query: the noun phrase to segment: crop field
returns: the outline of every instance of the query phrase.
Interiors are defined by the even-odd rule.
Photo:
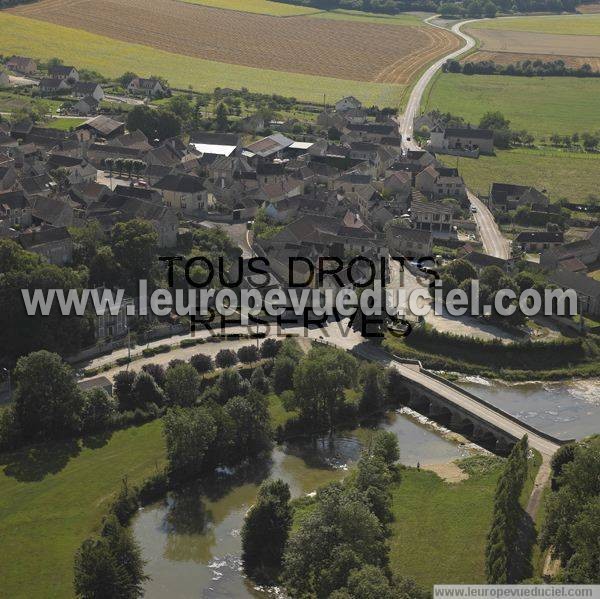
[[[585,14],[589,14],[600,13],[600,3],[592,3],[590,4],[583,4],[578,6],[577,9],[579,12]]]
[[[269,94],[276,93],[313,102],[322,102],[325,94],[328,102],[351,93],[368,105],[397,106],[406,87],[395,84],[382,84],[316,76],[231,65],[175,54],[139,44],[127,43],[75,29],[13,15],[0,10],[0,53],[6,55],[15,53],[46,60],[52,57],[60,57],[67,63],[75,64],[79,67],[98,71],[108,77],[116,77],[127,71],[133,71],[141,76],[162,75],[168,79],[171,86],[186,89],[190,84],[195,91],[212,91],[218,86],[238,89],[244,87],[256,92]]]
[[[229,10],[234,10],[251,13],[272,15],[273,16],[290,16],[307,14],[311,14],[319,11],[313,8],[293,5],[280,2],[276,2],[268,0],[183,0],[188,3]]]
[[[584,57],[600,57],[600,36],[586,35],[567,35],[529,32],[525,31],[515,31],[500,29],[474,29],[469,30],[481,43],[481,50],[492,52],[507,52],[525,54],[543,54],[549,57],[577,56]]]
[[[545,62],[560,58],[570,68],[580,68],[585,64],[589,64],[594,71],[600,71],[600,57],[585,57],[563,56],[558,57],[541,54],[530,54],[503,52],[497,52],[479,51],[474,54],[468,55],[462,62],[475,62],[492,61],[500,65],[506,65],[513,64],[527,60],[534,61],[539,60]]]
[[[256,68],[359,81],[404,84],[426,64],[438,56],[458,47],[459,40],[449,32],[426,27],[408,27],[351,20],[319,19],[304,17],[282,18],[188,4],[173,0],[89,0],[44,0],[10,9],[10,13],[87,31],[129,43],[142,44],[156,49],[207,60]],[[109,17],[118,14],[118,19]]]
[[[503,151],[497,151],[496,156],[483,156],[478,159],[462,158],[458,160],[458,167],[468,187],[477,193],[488,194],[492,182],[506,182],[534,186],[541,190],[546,190],[551,200],[556,201],[564,197],[573,202],[586,202],[589,195],[598,195],[598,174],[600,170],[600,155],[568,152],[557,150],[514,149]],[[450,166],[457,166],[456,157],[443,156],[443,161]]]
[[[499,18],[491,20],[485,20],[468,25],[470,29],[487,30],[498,30],[528,32],[564,35],[577,35],[600,36],[600,14],[590,14],[588,15],[572,15],[538,16]]]
[[[461,116],[475,125],[487,111],[501,111],[511,122],[511,128],[520,130],[525,129],[539,137],[557,133],[562,135],[600,130],[600,79],[593,78],[555,77],[516,77],[496,75],[468,75],[444,73],[436,77],[425,98],[425,110],[436,108]]]

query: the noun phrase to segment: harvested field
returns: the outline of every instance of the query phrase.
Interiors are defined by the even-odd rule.
[[[19,6],[9,10],[13,14],[83,30],[115,39],[144,45],[174,53],[225,63],[265,69],[361,81],[373,81],[383,83],[405,83],[428,62],[458,47],[461,42],[450,32],[424,27],[411,27],[303,17],[278,18],[266,15],[245,13],[183,3],[175,0],[43,0],[37,3]]]
[[[551,15],[539,16],[507,17],[490,20],[484,20],[471,24],[470,27],[474,29],[497,30],[523,31],[541,33],[567,35],[600,35],[600,15],[589,14],[591,15]]]
[[[481,50],[489,52],[508,52],[514,54],[541,54],[556,57],[570,56],[577,57],[600,57],[600,36],[584,35],[570,35],[535,33],[531,32],[488,29],[472,29],[471,33],[481,41]]]
[[[465,58],[460,62],[475,62],[492,61],[500,65],[506,65],[513,64],[527,60],[534,61],[539,60],[544,62],[548,62],[559,59],[564,61],[567,66],[571,68],[580,68],[586,63],[590,65],[594,71],[600,71],[600,57],[586,57],[564,56],[559,56],[543,54],[524,54],[505,52],[494,52],[480,51]]]

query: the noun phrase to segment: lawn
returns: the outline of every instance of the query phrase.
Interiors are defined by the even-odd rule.
[[[74,128],[84,123],[87,119],[79,118],[65,118],[58,117],[49,120],[43,123],[43,126],[64,131],[69,131]]]
[[[485,474],[477,474],[459,483],[448,484],[432,472],[412,469],[402,470],[402,481],[393,487],[393,512],[395,519],[392,524],[391,551],[391,567],[393,572],[413,578],[421,585],[428,588],[437,583],[485,583],[484,568],[484,550],[492,514],[494,493],[500,469],[496,468]]]
[[[492,20],[485,20],[468,24],[469,28],[535,32],[540,33],[575,35],[600,35],[600,14],[589,14],[587,15],[573,15],[539,16],[499,18]]]
[[[437,76],[427,91],[424,106],[426,111],[435,108],[461,116],[476,126],[487,111],[500,111],[510,120],[512,129],[526,129],[538,138],[556,133],[563,135],[586,131],[591,132],[600,129],[600,78],[565,78],[517,77],[486,75],[468,75],[443,73]]]
[[[564,197],[572,201],[586,201],[590,194],[598,194],[598,174],[600,170],[600,154],[574,153],[546,150],[511,149],[513,150],[497,151],[497,156],[483,156],[478,159],[460,158],[441,156],[442,160],[451,167],[457,165],[468,187],[477,193],[488,195],[492,182],[507,182],[533,186],[541,190],[546,190],[551,200],[556,201]]]
[[[0,570],[2,577],[0,595],[14,599],[21,598],[72,597],[72,562],[74,553],[81,542],[95,530],[125,475],[132,484],[141,481],[161,466],[164,458],[164,449],[160,422],[156,421],[143,426],[115,432],[105,444],[100,440],[85,447],[70,441],[51,448],[43,455],[23,451],[11,456],[0,456]]]
[[[401,85],[372,83],[260,69],[223,63],[180,55],[137,44],[123,42],[87,32],[0,12],[0,55],[20,54],[42,59],[58,56],[66,63],[73,63],[79,67],[95,70],[108,77],[116,77],[127,71],[133,71],[142,76],[161,75],[167,78],[172,87],[186,89],[191,85],[195,91],[212,91],[215,87],[246,88],[256,92],[271,94],[275,93],[315,102],[322,102],[324,94],[329,102],[349,94],[354,95],[366,103],[382,106],[397,106],[405,88]]]

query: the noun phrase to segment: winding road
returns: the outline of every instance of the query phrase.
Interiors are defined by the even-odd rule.
[[[475,20],[467,20],[455,24],[451,30],[465,41],[465,45],[435,62],[427,69],[413,87],[404,112],[401,118],[399,126],[405,148],[412,150],[419,149],[419,145],[413,140],[413,121],[419,112],[425,90],[436,74],[447,60],[460,57],[474,47],[476,42],[472,37],[462,31],[462,26]],[[485,252],[492,256],[504,259],[510,258],[510,244],[502,235],[491,212],[483,202],[472,192],[467,191],[469,202],[478,210],[474,214]],[[430,17],[424,21],[432,27],[442,28],[430,21],[435,17]]]

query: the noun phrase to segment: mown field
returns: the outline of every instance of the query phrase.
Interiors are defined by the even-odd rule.
[[[489,111],[500,111],[510,120],[512,129],[526,129],[538,137],[558,133],[563,135],[586,131],[591,132],[600,129],[600,78],[564,78],[516,77],[488,75],[468,75],[444,73],[437,76],[427,92],[424,101],[424,110],[436,109],[462,116],[474,124],[478,123],[482,115]]]
[[[470,29],[521,31],[565,35],[600,35],[600,14],[590,14],[586,15],[565,15],[516,17],[489,19],[469,24]]]
[[[75,28],[127,42],[136,43],[179,54],[218,62],[257,68],[361,81],[375,81],[385,83],[407,83],[414,73],[435,58],[457,47],[460,43],[457,37],[444,30],[427,27],[415,27],[349,19],[317,19],[302,17],[282,18],[188,4],[174,0],[153,0],[150,5],[144,0],[42,0],[35,3],[17,6],[9,11],[14,14]],[[105,17],[117,13],[118,19]]]
[[[50,596],[63,598],[73,596],[72,583],[72,563],[74,553],[82,541],[96,529],[125,476],[134,484],[146,478],[162,465],[164,460],[164,447],[159,421],[142,426],[116,432],[107,440],[100,437],[89,441],[85,447],[71,441],[47,447],[44,451],[22,451],[10,456],[0,455],[0,596],[15,599],[43,599]]]
[[[599,191],[598,187],[600,168],[600,155],[575,153],[547,150],[511,149],[513,150],[498,151],[496,156],[483,156],[478,159],[459,158],[445,156],[441,159],[450,166],[458,166],[460,172],[469,188],[478,193],[488,194],[492,182],[508,182],[525,185],[531,185],[541,190],[546,190],[552,201],[557,201],[563,197],[575,202],[585,202],[589,195],[598,195]]]
[[[275,16],[290,16],[308,14],[312,14],[319,11],[313,8],[293,5],[280,2],[275,2],[267,0],[183,0],[189,3],[229,10],[234,10],[251,13],[260,14],[265,14]]]
[[[320,77],[233,65],[175,54],[143,45],[123,42],[83,31],[14,15],[3,11],[0,15],[0,54],[21,54],[46,59],[56,56],[79,67],[95,70],[109,77],[116,77],[127,71],[133,71],[142,76],[163,75],[169,80],[171,86],[185,89],[190,85],[197,91],[212,91],[216,87],[247,88],[253,91],[270,94],[277,93],[310,101],[322,102],[324,93],[330,102],[349,93],[354,95],[367,104],[377,104],[381,106],[396,106],[406,87],[400,85],[353,81],[327,77]]]

